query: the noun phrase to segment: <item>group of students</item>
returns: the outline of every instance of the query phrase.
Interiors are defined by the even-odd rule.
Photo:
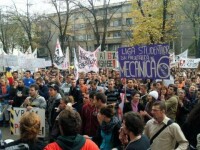
[[[20,131],[21,135],[20,139],[7,146],[23,142],[28,144],[31,149],[56,149],[62,150],[72,149],[76,150],[81,149],[97,149],[108,150],[113,149],[140,150],[153,149],[158,150],[162,147],[163,150],[175,149],[198,149],[197,138],[199,133],[200,115],[200,93],[196,77],[196,82],[190,80],[180,75],[175,79],[174,84],[165,85],[160,81],[127,79],[121,79],[119,75],[119,71],[114,70],[109,72],[100,71],[99,73],[89,72],[86,74],[80,73],[77,81],[73,74],[63,74],[56,71],[49,70],[36,72],[33,77],[28,69],[20,80],[17,72],[13,72],[14,81],[12,85],[6,84],[7,81],[2,77],[1,81],[2,97],[2,101],[9,101],[15,107],[25,107],[29,112],[34,106],[46,110],[46,124],[49,130],[47,135],[48,143],[44,144],[37,137],[40,120],[36,114],[28,112],[21,118],[20,125]],[[9,115],[6,119],[6,110],[3,113],[5,124],[9,119]]]

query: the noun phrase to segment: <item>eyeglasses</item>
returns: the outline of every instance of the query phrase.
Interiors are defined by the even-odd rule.
[[[152,111],[158,112],[156,111],[162,111],[158,109],[152,109]]]

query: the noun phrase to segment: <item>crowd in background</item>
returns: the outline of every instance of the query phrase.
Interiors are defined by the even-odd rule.
[[[12,71],[13,82],[10,82],[3,73],[0,79],[0,126],[8,127],[9,121],[9,105],[16,107],[23,107],[30,111],[34,106],[46,110],[46,125],[48,133],[44,139],[37,139],[38,128],[40,121],[36,114],[28,113],[22,117],[21,122],[20,131],[21,135],[19,140],[7,146],[18,144],[23,142],[28,143],[31,149],[43,149],[47,150],[54,149],[90,149],[94,150],[96,149],[109,150],[113,148],[131,150],[131,149],[140,150],[152,149],[158,150],[162,147],[163,150],[176,149],[196,149],[199,147],[197,138],[200,131],[200,74],[195,70],[187,69],[171,68],[171,74],[172,78],[169,85],[169,81],[148,79],[126,79],[120,78],[120,71],[116,70],[100,69],[98,73],[91,71],[86,73],[80,72],[77,80],[72,71],[61,71],[54,67],[47,69],[39,69],[39,71],[33,73],[28,70],[24,72]],[[24,129],[23,124],[31,128],[30,130]],[[42,145],[39,140],[45,141]],[[33,131],[34,135],[28,134]],[[30,115],[32,119],[26,117]],[[156,132],[159,135],[155,136]]]

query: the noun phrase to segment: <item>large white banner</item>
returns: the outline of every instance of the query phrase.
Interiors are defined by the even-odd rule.
[[[19,132],[20,124],[20,120],[21,116],[28,110],[25,108],[21,108],[15,107],[11,110],[10,115],[11,113],[11,119],[10,117],[11,123],[11,129],[10,127],[11,132],[15,135],[20,135],[20,130]],[[32,111],[30,112],[34,112],[39,115],[41,122],[40,131],[38,136],[41,137],[45,137],[45,109],[34,108],[30,110]]]
[[[99,52],[99,48],[98,48],[93,52],[87,51],[82,48],[79,45],[79,63],[78,61],[79,72],[83,72],[88,73],[86,72],[93,71],[98,72],[99,68],[98,69],[97,58],[97,53]]]
[[[182,68],[197,68],[200,61],[200,58],[196,59],[184,58],[180,58],[179,63],[179,67]]]

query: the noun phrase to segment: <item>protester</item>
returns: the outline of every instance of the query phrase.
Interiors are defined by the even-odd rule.
[[[81,118],[79,114],[75,111],[71,109],[65,109],[59,114],[58,123],[61,135],[58,137],[56,141],[47,145],[44,149],[45,150],[99,150],[98,146],[93,142],[89,139],[85,139],[82,135],[78,134],[80,130],[81,126]]]
[[[123,113],[125,114],[125,113],[130,111],[137,112],[144,111],[144,109],[143,105],[139,103],[140,97],[140,93],[136,91],[132,93],[131,96],[132,96],[132,100],[130,102],[126,102],[124,105]]]
[[[6,147],[15,146],[19,144],[24,143],[29,145],[29,150],[43,150],[43,149],[45,146],[44,142],[41,142],[37,137],[40,131],[40,127],[41,121],[39,116],[34,112],[25,112],[27,113],[23,114],[20,120],[20,139],[17,140],[6,145]]]
[[[194,150],[196,149],[197,141],[197,134],[199,134],[200,132],[200,127],[199,129],[200,125],[200,102],[199,105],[198,103],[190,113],[186,121],[183,125],[182,127],[183,133],[184,133],[186,137],[189,142],[190,146],[190,150]]]
[[[46,99],[44,100],[48,100],[49,96],[48,88],[45,84],[44,80],[40,77],[36,79],[36,83],[39,87],[39,91],[38,89],[39,95],[40,95]]]
[[[168,117],[174,121],[176,120],[176,116],[178,104],[178,96],[176,96],[177,92],[177,87],[176,87],[172,84],[171,83],[168,87],[168,94],[167,92],[168,96],[168,99],[165,100],[165,104],[167,108],[166,114],[167,116]]]
[[[83,98],[82,93],[80,89],[76,84],[76,80],[75,79],[71,79],[71,85],[69,93],[69,96],[73,96],[74,100],[76,104],[74,106],[76,110],[80,113],[82,108],[83,102]]]
[[[153,118],[147,122],[144,132],[146,136],[150,139],[150,148],[154,150],[162,148],[162,150],[181,149],[182,149],[186,150],[188,146],[188,142],[185,137],[180,127],[177,123],[170,121],[170,117],[169,119],[166,115],[166,111],[167,109],[164,101],[157,101],[153,104],[152,108],[152,112]],[[161,128],[162,128],[164,129],[159,133],[158,133]],[[175,148],[175,147],[177,143],[179,147]],[[167,128],[164,128],[162,127],[165,126]],[[157,133],[157,136],[153,136],[156,135]]]
[[[117,117],[115,115],[114,109],[113,105],[108,105],[105,107],[101,108],[99,116],[100,120],[99,118],[100,128],[99,137],[102,137],[99,139],[100,149],[103,150],[109,150],[113,148],[120,148],[121,146],[121,142],[119,140],[119,131],[121,124]]]
[[[29,93],[29,97],[26,98],[23,103],[21,107],[24,107],[28,109],[26,110],[30,110],[34,107],[43,108],[41,109],[46,109],[47,104],[45,99],[43,98],[45,97],[43,97],[38,94],[39,86],[36,84],[32,84],[31,86],[30,84]]]
[[[71,81],[72,77],[70,74],[68,74],[65,79],[64,83],[62,84],[60,88],[63,90],[65,96],[67,96],[69,93],[71,85]]]
[[[28,70],[25,72],[25,76],[23,80],[25,86],[29,87],[30,85],[35,83],[35,81],[31,76],[31,72],[32,71]]]
[[[82,109],[81,113],[82,123],[82,134],[85,135],[90,136],[88,137],[93,137],[97,135],[97,132],[99,125],[97,118],[97,114],[98,112],[97,107],[96,107],[94,102],[95,94],[96,94],[95,92],[91,92],[89,95],[89,103],[85,104]]]
[[[61,98],[62,98],[60,94],[58,93],[59,89],[58,85],[54,84],[50,84],[52,85],[49,85],[49,94],[50,96],[47,103],[47,108],[46,112],[49,128],[49,134],[51,135],[52,128],[54,124],[56,118],[58,114],[58,112],[56,111],[60,103]],[[50,139],[51,141],[51,136]]]
[[[186,95],[185,90],[181,89],[179,90],[178,91],[178,96],[179,98],[177,111],[176,118],[176,122],[181,126],[182,126],[184,122],[185,122],[188,115],[192,108],[192,106],[191,102],[187,99]]]
[[[146,150],[150,148],[150,144],[149,140],[146,136],[142,134],[144,129],[144,124],[143,120],[139,114],[133,112],[129,112],[123,115],[123,121],[120,133],[119,139],[124,142],[125,138],[127,142],[123,144],[127,145],[126,146],[125,150]],[[129,138],[129,142],[128,140]]]
[[[105,94],[107,97],[107,104],[111,104],[115,103],[115,104],[120,102],[120,94],[117,88],[116,90],[114,87],[115,86],[114,81],[110,80],[108,82],[108,88],[105,92]]]
[[[19,79],[18,82],[14,82],[14,84],[12,88],[11,89],[10,94],[12,98],[13,96],[13,102],[14,100],[13,104],[13,107],[20,107],[26,98],[28,97],[29,93],[29,88],[25,86],[23,80],[21,79]]]
[[[158,92],[156,91],[153,91],[149,92],[149,93],[147,97],[148,101],[145,107],[145,109],[143,112],[141,109],[140,114],[141,115],[144,117],[145,122],[146,122],[151,119],[152,119],[152,112],[151,114],[153,104],[158,98]]]
[[[132,98],[132,93],[133,93],[137,91],[134,87],[134,83],[132,79],[127,79],[127,85],[124,86],[127,86],[123,88],[121,92],[124,93],[126,93],[126,99],[130,102]]]
[[[0,107],[1,105],[0,112],[1,110],[0,119],[0,126],[4,125],[2,126],[7,127],[9,124],[9,113],[7,109],[8,109],[8,105],[10,96],[10,86],[7,79],[3,77],[1,77],[0,80]]]
[[[145,107],[148,101],[147,96],[148,98],[147,87],[145,84],[141,84],[139,87],[140,91],[141,98],[140,96],[140,102],[143,106],[144,107]]]
[[[84,78],[79,78],[79,86],[82,93],[83,95],[83,93],[88,94],[88,88],[85,84]]]

